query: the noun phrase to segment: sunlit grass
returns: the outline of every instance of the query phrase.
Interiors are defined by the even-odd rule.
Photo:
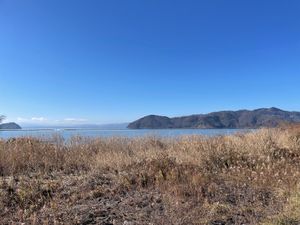
[[[157,224],[300,224],[300,206],[299,202],[300,186],[300,129],[296,126],[277,129],[262,129],[250,133],[216,137],[188,136],[177,138],[145,137],[135,138],[115,137],[95,139],[76,137],[65,143],[59,135],[48,140],[41,140],[33,138],[20,138],[0,141],[0,169],[1,179],[0,206],[1,216],[0,221],[7,223],[25,222],[30,223],[80,223],[84,214],[77,208],[78,204],[87,204],[94,199],[105,199],[112,202],[118,195],[127,197],[125,193],[140,193],[145,191],[154,197],[161,196],[162,214],[145,217],[138,224],[144,224],[148,221]],[[115,224],[122,224],[122,217],[115,216]],[[68,213],[60,214],[69,207]],[[140,200],[132,198],[133,204]]]

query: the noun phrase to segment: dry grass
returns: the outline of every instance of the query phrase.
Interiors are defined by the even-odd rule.
[[[42,140],[31,138],[20,138],[0,141],[0,224],[32,224],[196,224],[300,224],[300,129],[297,125],[278,129],[262,129],[251,133],[217,137],[189,136],[177,138],[146,137],[140,138],[123,138],[119,137],[94,139],[75,137],[66,143],[58,136],[48,140]]]

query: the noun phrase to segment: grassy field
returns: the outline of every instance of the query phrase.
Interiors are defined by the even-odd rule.
[[[89,139],[75,136],[70,142],[66,143],[58,135],[50,140],[40,140],[32,138],[20,138],[0,141],[0,224],[101,224],[105,225],[164,224],[210,224],[214,225],[233,224],[293,225],[300,224],[300,127],[295,126],[278,129],[263,129],[250,133],[216,137],[190,136],[170,139],[157,137],[129,138],[105,138]]]

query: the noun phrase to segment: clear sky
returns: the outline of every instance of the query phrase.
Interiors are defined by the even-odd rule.
[[[107,123],[129,122],[147,114],[155,114],[171,116],[184,115],[231,109],[269,107],[273,106],[289,110],[300,110],[300,0],[294,0],[180,0],[47,0],[0,0],[0,114],[5,114],[9,120],[19,122],[54,123],[58,122]]]

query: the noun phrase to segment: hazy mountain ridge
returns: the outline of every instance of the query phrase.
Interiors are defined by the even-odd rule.
[[[223,111],[215,112],[211,113],[169,118],[165,116],[153,115],[146,116],[131,123],[128,126],[129,129],[155,129],[178,128],[250,128],[269,127],[273,127],[283,122],[300,122],[300,112],[291,112],[272,107],[273,108],[262,108],[254,110]]]
[[[126,129],[129,123],[112,123],[110,124],[67,124],[55,125],[51,125],[25,124],[21,127],[25,128],[32,129],[34,128],[39,129],[109,129],[107,130],[114,129]]]

